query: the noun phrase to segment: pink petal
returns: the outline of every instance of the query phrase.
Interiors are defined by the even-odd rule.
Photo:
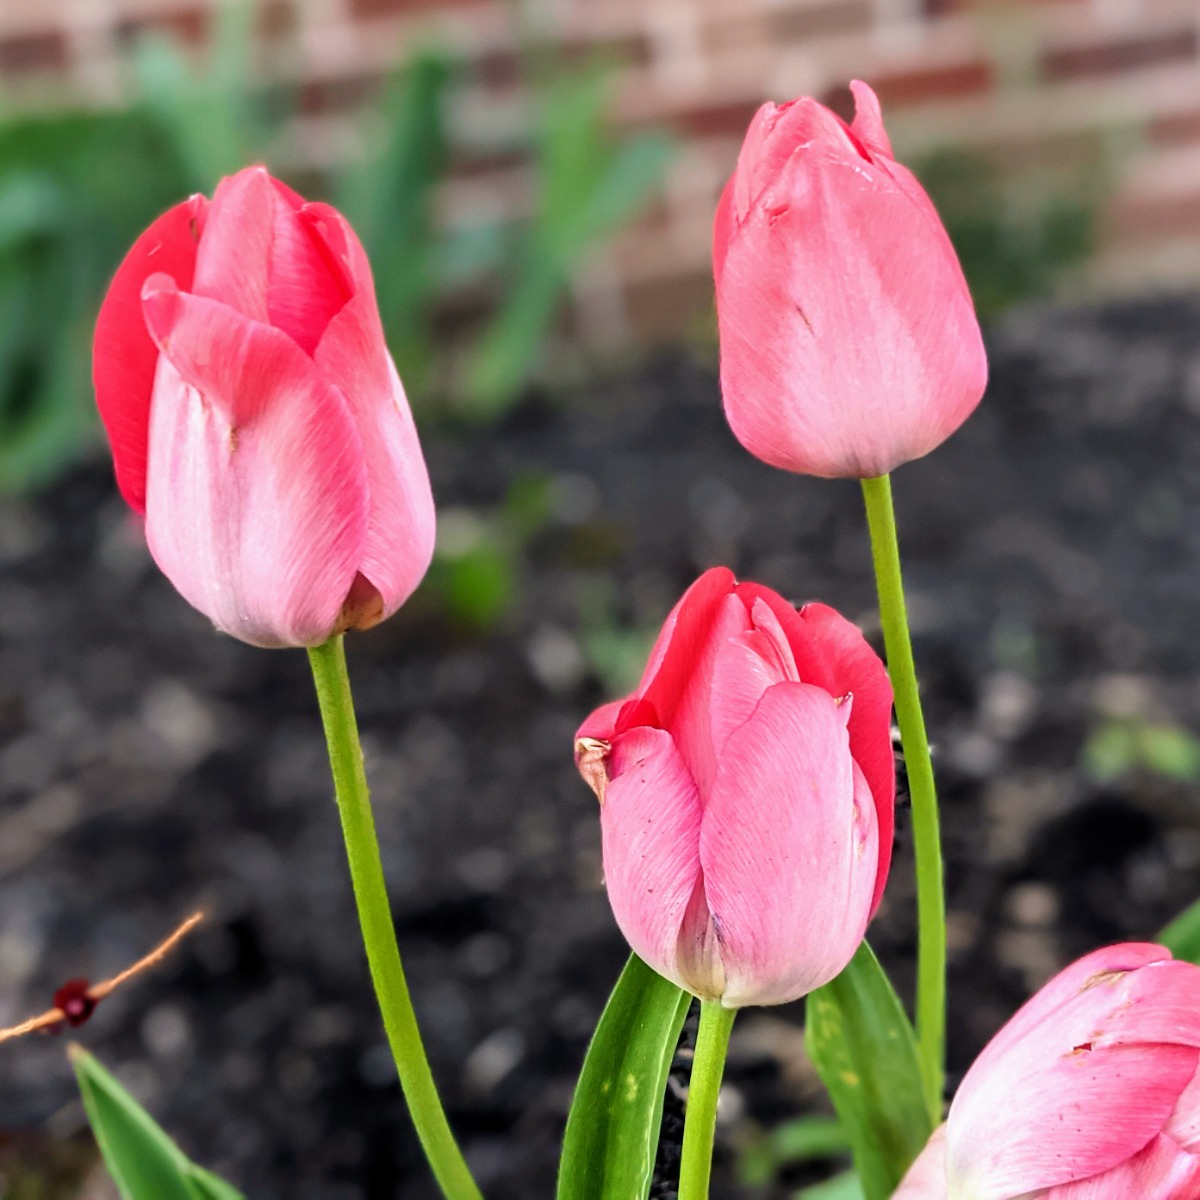
[[[877,95],[866,83],[855,79],[849,85],[855,101],[856,111],[850,130],[868,149],[871,153],[889,159],[894,158],[891,144],[883,123],[880,104]]]
[[[842,157],[851,162],[861,161],[863,154],[844,122],[830,110],[813,99],[806,97],[782,105],[764,104],[753,118],[738,158],[733,195],[736,219],[739,226],[745,221],[753,207],[770,189],[774,181],[795,154],[817,152]]]
[[[714,217],[713,242],[713,266],[715,283],[719,287],[726,253],[730,241],[736,232],[737,222],[733,204],[733,197],[736,175],[728,180],[721,194]]]
[[[755,713],[766,689],[783,681],[800,682],[795,662],[782,629],[770,608],[759,599],[750,610],[754,628],[737,633],[715,646],[709,704],[709,720],[712,749],[717,758],[721,757],[730,735]]]
[[[705,572],[688,589],[667,618],[651,652],[647,665],[635,694],[653,707],[665,729],[672,720],[695,666],[696,658],[707,639],[724,597],[732,592],[738,582],[726,567],[716,567]]]
[[[344,218],[328,205],[310,204],[300,215],[331,260],[339,263],[354,287],[352,297],[329,322],[313,356],[323,373],[343,393],[363,440],[370,498],[370,520],[360,569],[380,592],[385,616],[395,611],[418,586],[432,558],[435,536],[435,512],[429,478],[408,401],[385,344],[370,267],[362,246]]]
[[[827,605],[811,603],[798,612],[778,595],[760,585],[740,584],[737,592],[749,603],[765,603],[779,620],[792,648],[801,681],[823,688],[836,698],[854,696],[848,725],[851,753],[864,773],[874,801],[878,827],[879,860],[871,911],[876,911],[888,877],[893,840],[895,789],[895,765],[891,734],[893,692],[883,663],[856,626]]]
[[[1184,1152],[1169,1137],[1157,1136],[1142,1150],[1112,1169],[1092,1178],[1050,1188],[1044,1200],[1196,1200],[1200,1195],[1200,1157]]]
[[[1200,1153],[1200,1072],[1196,1073],[1179,1098],[1164,1131],[1185,1150],[1194,1153]]]
[[[576,733],[576,739],[585,738],[602,741],[611,741],[615,734],[617,717],[626,702],[621,699],[600,706],[590,714],[580,726]]]
[[[877,860],[875,815],[866,783],[850,756],[847,733],[833,698],[821,688],[789,681],[769,688],[753,717],[731,735],[717,766],[700,833],[700,863],[726,975],[723,1003],[728,1007],[788,1002],[827,982],[843,969],[862,939],[867,922]]]
[[[790,470],[826,477],[873,477],[928,452],[956,430],[979,402],[986,380],[986,357],[971,301],[955,254],[924,193],[918,199],[899,185],[887,164],[876,164],[821,142],[798,150],[758,200],[727,247],[717,299],[724,404],[732,429],[746,448],[768,463]]]
[[[1200,968],[1159,958],[1162,948],[1134,945],[1108,948],[1070,967],[1028,1002],[988,1046],[965,1077],[954,1100],[948,1121],[949,1175],[953,1184],[983,1196],[1008,1196],[1083,1179],[1114,1167],[1146,1145],[1165,1125],[1179,1097],[1198,1067],[1200,1039]]]
[[[897,1190],[893,1194],[890,1200],[947,1200],[946,1157],[945,1143],[947,1127],[943,1123],[935,1130],[924,1148],[910,1167]]]
[[[699,789],[702,802],[706,802],[710,792],[710,785],[718,765],[717,748],[713,739],[712,720],[719,700],[714,691],[716,666],[728,643],[740,638],[750,629],[750,617],[743,602],[731,591],[717,605],[712,622],[703,640],[691,646],[691,665],[682,692],[676,696],[674,707],[655,705],[663,726],[670,732]]]
[[[147,445],[151,403],[158,353],[146,329],[141,310],[141,289],[147,277],[158,272],[172,276],[181,288],[191,288],[199,237],[204,225],[208,201],[198,194],[162,215],[138,238],[118,269],[98,314],[93,349],[93,379],[98,408],[111,444],[117,483],[124,498],[137,513],[145,513]]]
[[[641,727],[617,738],[609,761],[610,779],[601,813],[604,870],[609,899],[618,924],[634,951],[659,973],[686,989],[690,984],[680,972],[679,939],[700,875],[698,850],[701,810],[695,783],[668,733]]]
[[[224,631],[258,646],[317,645],[334,633],[357,572],[366,531],[367,485],[361,440],[342,399],[289,337],[215,302],[179,292],[168,277],[155,276],[147,284],[143,302],[147,325],[162,352],[151,411],[146,534],[153,557],[182,594]]]
[[[350,294],[341,272],[331,262],[323,244],[293,208],[295,194],[283,188],[261,167],[251,167],[221,181],[214,196],[197,264],[194,293],[223,302],[246,316],[284,331],[307,353],[311,354],[332,318],[344,306]]]

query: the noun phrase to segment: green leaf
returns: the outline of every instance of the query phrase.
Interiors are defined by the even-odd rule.
[[[805,1115],[786,1122],[751,1143],[739,1154],[738,1171],[740,1180],[747,1185],[762,1187],[772,1183],[781,1167],[814,1159],[828,1158],[847,1153],[851,1148],[848,1136],[836,1118],[818,1115]]]
[[[866,1200],[887,1200],[933,1131],[926,1106],[914,1032],[894,989],[868,945],[864,941],[848,966],[836,979],[808,996],[805,1045],[826,1086],[852,1146],[854,1161]]]
[[[75,1045],[70,1052],[87,1114],[106,1164],[124,1200],[242,1200],[241,1194],[216,1176],[192,1164],[149,1115],[93,1056]]]
[[[1174,919],[1164,928],[1155,940],[1167,947],[1176,958],[1187,961],[1200,964],[1200,900],[1197,900]]]
[[[843,1173],[823,1182],[803,1188],[795,1194],[795,1200],[864,1200],[863,1188],[856,1174],[852,1171]]]
[[[605,1009],[588,1051],[567,1122],[556,1194],[560,1200],[645,1200],[651,1183],[658,1142],[666,1084],[681,1029],[691,1003],[691,996],[655,973],[636,956],[631,956]]]

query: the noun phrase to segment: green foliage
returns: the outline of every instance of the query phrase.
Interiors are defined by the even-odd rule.
[[[190,1162],[151,1117],[94,1057],[76,1045],[70,1051],[85,1109],[100,1149],[123,1200],[243,1200],[239,1192],[214,1175]]]
[[[864,1200],[864,1193],[862,1185],[854,1171],[849,1171],[838,1175],[826,1181],[802,1189],[795,1195],[795,1200]]]
[[[437,594],[452,619],[470,631],[483,632],[502,622],[518,600],[522,567],[529,542],[544,527],[550,513],[550,479],[543,474],[530,472],[517,477],[512,483],[502,504],[494,510],[461,508],[444,510],[439,514],[439,532],[435,554],[426,585]]]
[[[1188,731],[1170,724],[1145,722],[1134,718],[1106,720],[1091,731],[1081,751],[1081,762],[1085,771],[1097,782],[1109,783],[1138,771],[1179,782],[1190,783],[1200,779],[1200,739]]]
[[[1168,948],[1176,958],[1200,964],[1200,900],[1197,900],[1166,926],[1160,933],[1155,940]]]
[[[101,115],[73,113],[15,119],[0,124],[0,491],[27,487],[49,478],[79,451],[95,426],[88,391],[91,328],[98,300],[117,261],[145,225],[188,190],[186,171],[170,146],[140,112]]]
[[[832,1099],[839,1121],[853,1149],[854,1165],[866,1200],[887,1200],[933,1131],[933,1122],[926,1106],[915,1035],[896,993],[865,940],[848,966],[836,979],[808,995],[806,1013],[806,1047]]]
[[[1095,180],[1097,170],[1089,169],[1078,187],[1049,194],[1040,204],[1019,206],[1012,203],[996,167],[983,156],[959,149],[945,149],[917,164],[916,172],[937,207],[961,261],[977,309],[984,318],[991,317],[1017,301],[1047,294],[1063,271],[1084,262],[1093,249],[1101,196]]]
[[[0,116],[0,492],[45,482],[77,456],[96,430],[89,393],[91,327],[109,278],[134,239],[158,214],[193,191],[211,192],[221,177],[268,155],[287,133],[296,98],[284,88],[263,88],[254,77],[251,52],[254,3],[221,4],[213,47],[200,63],[163,37],[146,37],[135,46],[130,65],[138,99],[129,111]],[[605,129],[601,73],[562,73],[533,81],[531,152],[537,185],[537,216],[528,229],[508,230],[489,222],[447,233],[435,221],[434,200],[452,158],[446,114],[461,75],[453,58],[435,48],[416,49],[364,122],[366,153],[324,178],[327,191],[356,228],[373,263],[381,316],[402,376],[418,406],[449,372],[434,369],[432,317],[455,290],[502,278],[494,319],[471,356],[465,399],[448,407],[481,420],[502,416],[529,382],[570,278],[582,257],[631,217],[664,170],[669,148],[656,134],[618,141]],[[494,608],[507,587],[502,556],[481,552],[459,568],[465,593],[492,591]]]
[[[401,375],[412,392],[419,394],[428,382],[431,363],[431,317],[443,286],[439,271],[449,254],[441,245],[434,225],[433,192],[445,171],[449,155],[446,107],[454,70],[450,59],[440,51],[419,49],[391,83],[374,118],[376,142],[366,157],[342,171],[335,182],[334,201],[357,232],[372,263],[381,317]]]
[[[667,1077],[692,997],[654,972],[636,956],[631,956],[605,1009],[588,1050],[566,1126],[557,1190],[558,1200],[644,1200],[652,1183]]]
[[[490,327],[485,332],[471,362],[462,403],[464,414],[476,420],[492,420],[509,409],[536,368],[547,331],[574,270],[586,255],[636,213],[662,177],[672,152],[671,143],[660,134],[646,133],[619,144],[610,136],[604,117],[605,75],[595,67],[590,71],[556,71],[536,90],[533,153],[538,179],[536,220],[516,244],[509,268],[510,287]]]
[[[849,1154],[852,1146],[848,1135],[836,1118],[818,1115],[807,1115],[790,1120],[742,1146],[738,1159],[738,1176],[746,1186],[761,1188],[773,1183],[781,1168],[808,1161],[838,1157]]]

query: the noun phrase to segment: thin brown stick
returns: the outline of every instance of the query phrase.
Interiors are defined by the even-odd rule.
[[[86,992],[86,997],[95,1004],[106,998],[117,988],[135,976],[156,965],[204,918],[204,913],[198,912],[189,917],[162,942],[149,953],[132,965],[111,978],[88,988]],[[67,1020],[67,1014],[60,1008],[54,1007],[41,1014],[10,1028],[0,1030],[0,1043],[59,1025]]]

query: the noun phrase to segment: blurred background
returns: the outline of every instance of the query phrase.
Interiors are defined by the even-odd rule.
[[[700,569],[721,561],[793,598],[833,602],[877,639],[868,549],[855,486],[783,477],[741,452],[720,417],[709,259],[710,217],[751,115],[763,100],[815,95],[849,118],[849,78],[877,88],[896,150],[934,195],[961,256],[988,334],[993,382],[980,412],[947,447],[897,476],[915,630],[946,807],[954,1076],[1023,997],[1066,960],[1108,939],[1149,936],[1200,890],[1200,640],[1195,635],[1200,502],[1200,12],[1191,0],[392,0],[0,0],[0,1026],[41,1010],[66,977],[113,975],[201,904],[211,919],[165,967],[104,1003],[84,1039],[198,1159],[262,1200],[421,1200],[434,1195],[404,1118],[364,972],[304,656],[258,652],[215,636],[156,573],[114,489],[90,399],[90,332],[108,279],[135,236],[164,208],[252,161],[346,212],[371,253],[386,331],[421,426],[439,505],[439,548],[428,580],[398,618],[349,645],[402,946],[433,1060],[472,1163],[493,1200],[552,1195],[556,1146],[586,1041],[625,955],[602,892],[594,801],[571,766],[571,734],[590,707],[632,686],[661,617]],[[715,1197],[791,1197],[845,1165],[836,1133],[793,1120],[822,1106],[794,1007],[744,1015],[734,1033]],[[0,1048],[0,1195],[7,1200],[109,1200],[60,1044],[40,1037]],[[896,871],[872,940],[906,989],[914,944],[904,805]],[[671,1197],[686,1046],[668,1104],[656,1197]]]

